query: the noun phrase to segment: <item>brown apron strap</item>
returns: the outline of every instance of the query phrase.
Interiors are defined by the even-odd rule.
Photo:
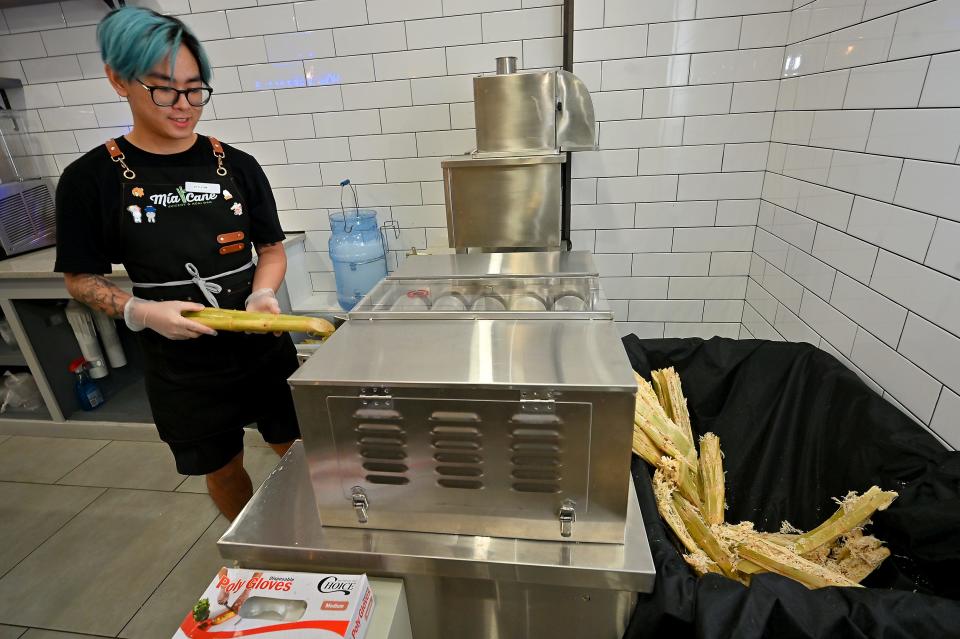
[[[104,143],[111,159],[114,163],[118,163],[123,170],[123,177],[127,180],[132,180],[136,178],[136,173],[128,167],[125,161],[125,156],[118,146],[114,139],[109,139]]]
[[[114,139],[108,139],[105,143],[105,145],[111,158],[118,158],[123,155],[116,142]]]
[[[222,177],[227,175],[227,170],[224,165],[223,161],[225,154],[222,144],[215,138],[211,136],[207,136],[213,149],[213,154],[217,161],[217,174]]]

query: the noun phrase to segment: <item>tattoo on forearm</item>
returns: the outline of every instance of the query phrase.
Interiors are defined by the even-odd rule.
[[[97,310],[103,311],[110,317],[123,318],[123,308],[127,298],[127,294],[108,279],[100,275],[84,274],[76,277],[72,286],[72,294],[79,301]]]

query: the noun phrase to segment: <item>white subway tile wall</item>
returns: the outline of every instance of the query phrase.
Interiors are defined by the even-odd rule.
[[[864,2],[824,2],[805,3],[792,11],[775,120],[742,324],[754,336],[809,341],[836,355],[889,400],[954,446],[960,445],[957,402],[960,348],[960,219],[955,202],[960,195],[960,92],[955,78],[960,46],[960,4],[946,0],[868,0]]]
[[[621,330],[647,337],[713,335],[809,341],[833,354],[905,410],[955,445],[960,443],[956,355],[960,346],[960,212],[960,91],[955,71],[960,61],[960,6],[954,0],[643,0],[578,0],[575,8],[574,69],[592,91],[598,123],[598,150],[573,154],[573,246],[593,251]],[[409,246],[443,246],[447,242],[440,158],[474,148],[472,76],[493,71],[496,55],[515,55],[522,69],[554,68],[562,63],[562,9],[558,1],[490,0],[163,0],[160,9],[181,16],[204,40],[213,65],[215,96],[199,128],[256,156],[271,180],[286,231],[306,231],[311,287],[326,300],[334,287],[326,252],[328,210],[340,206],[340,179],[356,182],[360,203],[398,221],[403,230],[389,245],[397,257]],[[0,36],[0,74],[22,78],[27,86],[10,94],[26,134],[11,138],[11,146],[36,173],[56,175],[76,156],[131,126],[129,111],[104,78],[93,32],[106,7],[70,1],[3,10],[7,33]]]

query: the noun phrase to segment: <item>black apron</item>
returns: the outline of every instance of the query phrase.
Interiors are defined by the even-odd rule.
[[[192,301],[208,306],[242,310],[251,292],[255,266],[251,264],[250,236],[251,226],[244,195],[228,173],[221,144],[211,137],[212,152],[209,167],[185,167],[176,183],[166,183],[158,176],[151,175],[150,167],[129,167],[114,140],[107,141],[107,149],[122,173],[122,208],[119,226],[120,259],[134,284],[134,295],[151,301]],[[296,350],[288,334],[277,336],[226,332],[185,340],[170,340],[149,329],[137,333],[145,356],[146,392],[161,439],[176,443],[192,442],[257,422],[297,421],[287,380],[297,367]],[[149,286],[181,281],[177,286]],[[169,181],[170,169],[163,171]]]

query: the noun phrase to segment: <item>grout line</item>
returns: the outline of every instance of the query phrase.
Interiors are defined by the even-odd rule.
[[[833,34],[842,31],[878,20],[894,14],[899,14],[924,5],[938,0],[928,0],[928,1],[903,9],[896,10],[882,15],[875,16],[867,20],[862,20],[858,22],[823,33],[813,36],[809,36],[794,42],[788,42],[785,46],[791,46]],[[791,12],[795,11],[796,7]]]
[[[885,340],[868,328],[864,327],[860,322],[852,318],[828,300],[824,300],[815,292],[809,289],[784,270],[778,268],[774,265],[768,262],[767,265],[771,266],[794,283],[801,287],[803,291],[809,292],[823,301],[833,309],[858,327],[858,330],[863,330],[885,346],[893,351],[905,360],[919,369],[938,382],[943,383],[928,372],[922,367],[904,354],[898,351],[899,345],[906,327],[906,320],[900,329],[900,336],[898,337],[896,346],[892,346]],[[951,335],[954,335],[952,331],[941,326],[911,309],[904,306],[880,292],[873,289],[845,273],[844,275],[854,281],[899,307],[907,311],[907,318],[912,314],[924,320]],[[756,282],[762,289],[769,294],[781,304],[784,304],[778,297],[764,287],[762,283]],[[838,272],[843,272],[838,269],[834,269]]]
[[[921,84],[921,88],[917,103],[913,108],[920,108],[920,101],[922,100],[923,90],[925,88],[927,79],[928,79],[930,67],[932,66],[932,61],[933,55],[930,55],[928,59],[927,65],[924,72],[924,78]]]
[[[110,440],[101,440],[106,442],[105,443],[86,457],[65,473],[52,482],[51,485],[58,485],[58,482],[73,472],[78,468],[107,448],[114,441]]]
[[[927,247],[924,252],[923,265],[929,268],[934,268],[927,265],[926,261],[929,257],[930,250],[932,246],[933,241],[937,234],[937,230],[939,227],[940,220],[944,218],[937,218],[935,221],[934,228],[929,241]],[[940,272],[938,269],[933,269],[936,270]]]
[[[949,219],[936,214],[905,206],[877,198],[863,195],[855,192],[849,191],[832,186],[828,186],[806,180],[802,178],[798,178],[773,171],[766,171],[777,175],[823,188],[829,189],[858,198],[865,199],[905,209],[915,213],[935,218],[936,220],[943,219]],[[780,205],[768,200],[764,200],[771,204],[780,208],[802,216],[813,221],[818,221],[804,214]],[[917,264],[925,266],[933,270],[937,270],[913,259],[899,254],[894,251],[889,251],[893,253]],[[835,230],[843,232],[852,237],[856,237],[842,229],[820,222],[825,225]],[[954,279],[959,279],[949,274],[943,273],[945,275]],[[873,246],[879,246],[881,245],[873,244]],[[899,160],[903,158],[895,158]],[[849,226],[849,218],[848,222],[847,226]],[[943,271],[936,271],[941,273]]]
[[[63,529],[78,516],[104,496],[110,489],[105,488],[101,488],[101,492],[83,508],[76,512],[65,521],[58,528],[45,538],[31,551],[17,562],[8,568],[6,571],[0,572],[0,579],[6,576],[46,544],[53,537]]]
[[[902,339],[906,329],[906,326],[909,321],[910,316],[913,315],[923,318],[908,308],[906,317],[900,331],[896,346],[892,347],[896,352],[900,354],[909,361],[912,361],[900,352],[899,350]],[[918,366],[922,371],[927,372],[922,367]],[[926,373],[932,377],[934,376],[929,374],[931,373]]]
[[[889,61],[892,50],[892,46],[895,38],[896,32],[897,27],[899,22],[900,13],[898,12],[895,16],[893,30],[892,28],[891,34],[890,41],[887,47],[884,59]]]
[[[162,579],[160,579],[156,586],[138,607],[136,611],[130,616],[117,636],[121,636],[122,634],[137,615],[156,593],[163,584],[183,561],[193,548],[197,546],[205,534],[216,524],[220,517],[220,513],[218,511],[210,523],[200,534],[197,538],[176,562]]]

